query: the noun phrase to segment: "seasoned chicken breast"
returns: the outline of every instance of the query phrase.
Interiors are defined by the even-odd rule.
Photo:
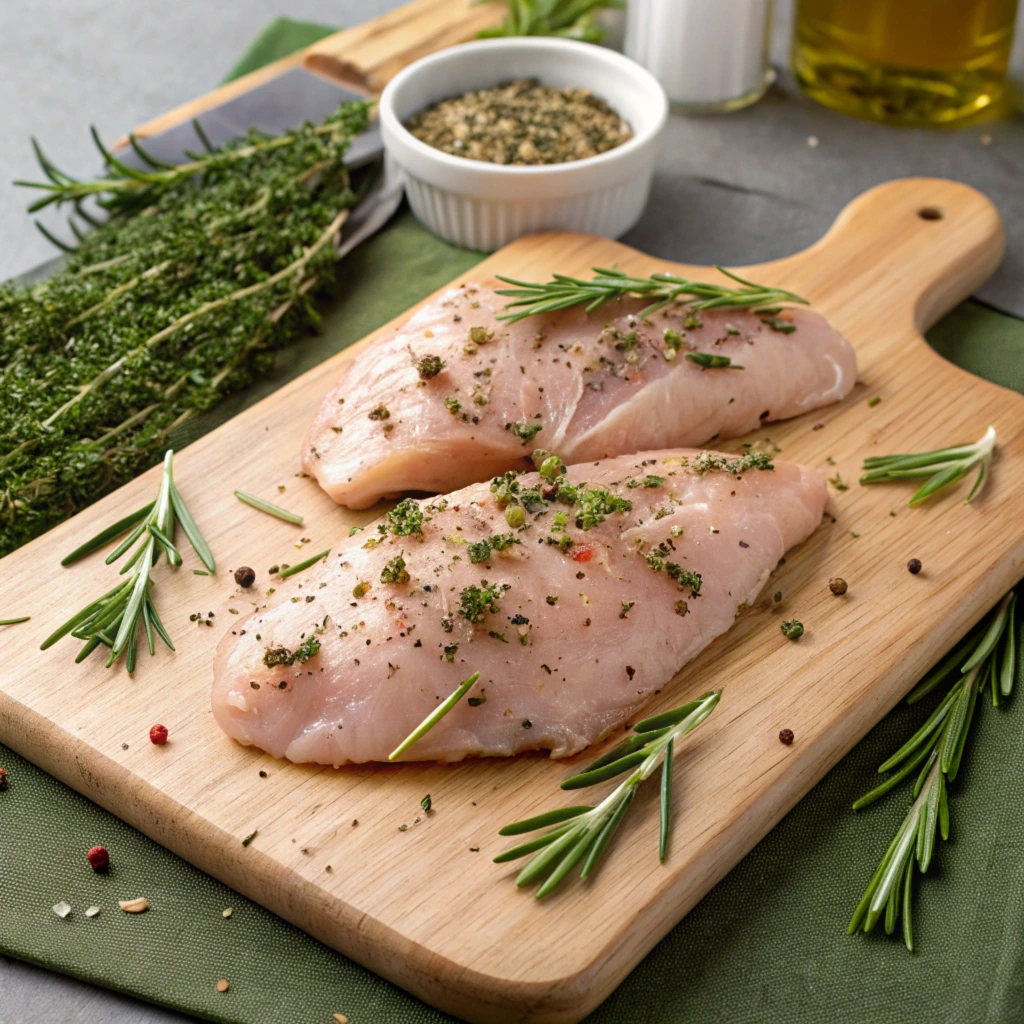
[[[714,438],[736,437],[768,421],[788,418],[840,400],[854,387],[857,369],[852,346],[819,314],[802,306],[769,312],[709,310],[696,315],[685,306],[667,308],[642,321],[637,319],[643,300],[613,302],[589,315],[578,307],[509,324],[496,319],[504,300],[488,288],[469,285],[451,290],[419,311],[392,337],[378,340],[343,366],[338,384],[325,399],[302,447],[302,465],[337,502],[358,509],[411,491],[446,492],[510,469],[520,469],[535,446],[555,452],[569,464],[670,446],[699,446]],[[730,367],[704,367],[689,356],[727,357]]]
[[[469,755],[509,755],[539,747],[565,757],[593,743],[619,724],[711,641],[729,628],[743,604],[753,602],[784,551],[804,540],[819,524],[826,504],[826,483],[817,471],[754,453],[738,457],[690,450],[654,451],[561,469],[556,458],[544,463],[544,473],[507,474],[433,500],[406,499],[379,521],[337,544],[324,564],[280,586],[272,601],[224,636],[216,659],[213,701],[215,717],[228,736],[297,762],[340,763],[382,761],[464,678],[479,671],[479,683],[437,726],[408,750],[403,759],[457,760]]]

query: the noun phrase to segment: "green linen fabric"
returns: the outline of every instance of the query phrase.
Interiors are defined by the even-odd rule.
[[[927,716],[935,701],[893,711],[670,933],[589,1020],[591,1024],[631,1021],[760,1024],[947,1022],[951,1024],[1000,1024],[1024,1019],[1024,803],[1020,799],[1024,741],[1018,695],[1003,710],[981,705],[973,737],[951,799],[952,832],[914,898],[917,952],[909,955],[895,937],[845,935],[848,918],[910,803],[904,788],[856,816],[850,802],[876,782],[875,769]],[[232,1024],[331,1024],[331,1013],[345,1013],[353,1024],[443,1024],[452,1020],[325,947],[182,861],[0,745],[0,765],[8,771],[9,788],[0,794],[0,952],[207,1019]],[[426,232],[406,212],[342,263],[340,294],[325,319],[323,333],[282,352],[272,376],[230,400],[174,442],[179,446],[356,340],[448,280],[474,266],[480,255],[449,247]],[[969,301],[950,313],[929,336],[938,351],[967,369],[1024,392],[1024,323]],[[235,73],[295,50],[328,30],[281,19],[263,33]],[[109,847],[114,865],[107,876],[94,875],[85,862],[85,851],[95,843]],[[126,915],[115,901],[140,895],[151,901],[148,914]],[[72,905],[72,915],[61,921],[50,908],[63,899]],[[214,991],[219,977],[231,981],[228,993]],[[84,910],[101,905],[100,916],[87,920]]]

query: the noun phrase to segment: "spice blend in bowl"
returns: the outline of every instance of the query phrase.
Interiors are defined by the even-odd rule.
[[[439,101],[412,117],[406,126],[413,135],[432,147],[455,156],[502,165],[548,165],[584,159],[611,150],[632,138],[630,126],[604,101],[585,88],[556,88],[541,85],[536,78],[518,80]]]
[[[490,252],[523,235],[543,230],[565,230],[619,238],[637,222],[648,200],[659,143],[669,108],[662,87],[647,71],[620,54],[599,46],[558,38],[521,37],[482,40],[450,47],[414,62],[391,79],[381,96],[378,108],[388,173],[401,177],[413,213],[430,230],[448,242]]]

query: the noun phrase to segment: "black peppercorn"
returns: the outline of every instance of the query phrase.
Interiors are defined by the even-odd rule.
[[[235,570],[234,575],[235,582],[240,586],[244,588],[251,587],[255,581],[256,575],[253,569],[247,566],[243,566]]]
[[[829,589],[833,595],[840,596],[846,594],[848,587],[847,581],[840,577],[835,577],[829,579]]]
[[[792,730],[788,729],[782,729],[779,734],[779,740],[785,745],[791,745],[794,740],[794,734]]]
[[[916,558],[913,558],[908,561],[907,566],[909,572],[915,575],[921,572],[922,564],[920,560]]]

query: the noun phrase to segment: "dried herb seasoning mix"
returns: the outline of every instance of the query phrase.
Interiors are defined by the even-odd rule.
[[[480,161],[508,165],[538,165],[562,163],[591,157],[615,148],[633,137],[629,125],[605,102],[586,89],[545,87],[535,79],[523,79],[491,88],[473,91],[434,104],[414,116],[407,125],[412,134],[432,147],[450,154]]]

